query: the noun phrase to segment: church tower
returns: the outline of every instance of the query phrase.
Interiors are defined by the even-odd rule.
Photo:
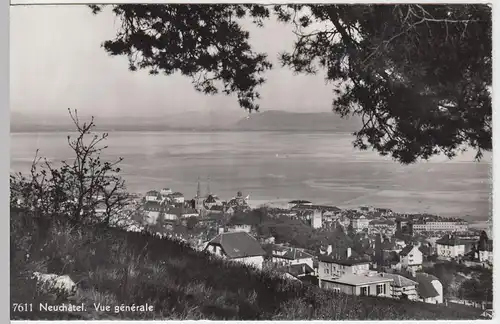
[[[203,198],[201,192],[201,186],[199,176],[198,178],[197,187],[197,191],[195,199],[195,208],[198,212],[199,211],[203,208]]]

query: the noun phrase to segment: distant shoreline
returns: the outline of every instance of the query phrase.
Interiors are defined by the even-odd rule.
[[[140,132],[145,133],[149,132],[153,133],[168,132],[184,132],[188,133],[191,132],[195,133],[212,132],[260,132],[285,133],[289,132],[302,133],[320,133],[343,134],[347,134],[352,135],[352,132],[345,131],[327,130],[302,130],[292,129],[270,130],[263,129],[261,130],[235,129],[189,129],[185,128],[173,129],[124,129],[102,128],[97,128],[96,126],[95,131],[100,132]],[[43,129],[39,130],[35,129],[24,130],[11,130],[10,133],[13,134],[23,134],[46,133],[60,133],[75,132],[74,129]]]

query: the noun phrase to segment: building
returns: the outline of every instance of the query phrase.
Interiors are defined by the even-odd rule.
[[[322,221],[322,215],[321,211],[317,210],[314,210],[311,220],[311,224],[312,228],[317,229],[322,227],[323,226]]]
[[[398,274],[388,273],[382,273],[383,278],[389,278],[393,280],[391,284],[391,295],[393,298],[413,300],[418,300],[419,296],[417,291],[418,283],[403,276]]]
[[[335,258],[331,256],[327,255],[323,255],[319,256],[318,261],[318,275],[320,279],[333,276],[341,276],[345,274],[353,274],[364,273],[368,271],[371,263],[370,261],[361,259],[353,258],[351,256],[350,248],[348,248],[348,253],[346,258]]]
[[[370,271],[362,274],[353,274],[349,273],[341,276],[334,276],[321,278],[319,285],[322,288],[342,293],[353,295],[391,297],[391,286],[393,279],[385,277],[382,274]]]
[[[152,201],[153,202],[161,202],[163,199],[161,195],[158,191],[154,190],[153,190],[146,192],[145,198],[146,202]]]
[[[422,221],[424,222],[413,223],[413,230],[415,233],[424,232],[467,232],[469,228],[467,221]]]
[[[364,229],[368,229],[370,221],[369,219],[368,219],[364,216],[360,216],[359,218],[355,218],[351,219],[351,224],[355,232],[363,231]]]
[[[492,264],[493,262],[493,241],[491,240],[487,240],[483,246],[480,244],[478,251],[478,257],[480,262],[488,262]]]
[[[438,278],[432,275],[425,273],[416,273],[415,280],[418,284],[417,290],[419,295],[418,301],[419,300],[426,303],[439,304],[443,303],[443,288],[441,283]]]
[[[175,192],[170,194],[169,193],[168,198],[175,204],[182,204],[185,202],[185,198],[183,194],[179,192]]]
[[[235,232],[233,233],[222,233],[218,235],[209,242],[205,248],[205,250],[228,260],[239,262],[254,266],[259,269],[262,269],[263,264],[266,253],[255,238],[244,232]]]
[[[272,262],[278,265],[287,266],[297,265],[301,264],[305,264],[312,268],[313,268],[313,260],[314,256],[306,252],[296,248],[292,247],[287,247],[275,246],[272,251],[272,255],[271,258]]]
[[[368,228],[368,232],[371,234],[376,233],[380,233],[392,235],[395,233],[396,229],[396,224],[394,221],[390,220],[373,220],[369,222]]]
[[[423,258],[423,254],[417,245],[407,245],[399,252],[400,260],[402,268],[407,269],[416,270],[422,268]]]
[[[447,234],[440,239],[436,241],[436,250],[437,256],[441,258],[450,260],[456,258],[463,257],[467,253],[471,251],[474,244],[474,241],[460,239],[453,235]]]

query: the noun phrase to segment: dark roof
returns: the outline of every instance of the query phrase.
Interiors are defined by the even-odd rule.
[[[154,196],[152,195],[157,196],[161,194],[159,192],[155,190],[150,190],[152,191],[149,191],[145,194],[148,196]]]
[[[147,211],[158,210],[160,210],[162,207],[161,203],[153,201],[148,201],[143,204],[143,209]]]
[[[368,264],[371,262],[368,260],[359,259],[355,258],[351,258],[337,259],[330,256],[325,255],[321,255],[320,257],[319,255],[319,261],[324,262],[332,263],[349,266],[360,264]]]
[[[436,244],[451,246],[462,245],[468,244],[469,242],[462,240],[459,239],[455,236],[447,234],[440,239],[436,241]]]
[[[312,202],[305,200],[293,200],[288,203],[290,204],[305,204],[307,203],[308,204]]]
[[[414,246],[410,244],[411,245],[407,245],[400,251],[399,255],[404,257],[405,256],[409,254],[413,248]]]
[[[380,274],[384,277],[393,279],[393,284],[397,287],[401,287],[416,286],[419,284],[415,281],[407,278],[403,276],[398,274],[388,273],[382,273]]]
[[[222,205],[213,205],[210,209],[210,210],[215,211],[223,211],[223,209],[224,209]]]
[[[175,192],[168,195],[171,197],[182,197],[185,195],[180,192]]]
[[[309,265],[304,263],[305,264],[295,264],[290,266],[287,272],[296,277],[300,275],[304,275],[314,273],[314,269],[312,269]]]
[[[387,240],[382,243],[382,249],[385,250],[395,250],[396,248],[395,243],[388,240]]]
[[[427,274],[428,273],[417,273],[416,276],[415,280],[418,284],[418,292],[421,298],[426,298],[436,297],[440,295],[439,294],[436,290],[432,284],[433,279],[434,280],[438,280],[435,276]]]
[[[215,198],[211,195],[209,195],[204,202],[209,203],[216,203],[216,202]]]
[[[256,256],[262,256],[266,255],[266,253],[256,239],[251,236],[245,232],[235,232],[233,233],[224,233],[220,234],[210,241],[209,244],[215,245],[219,245],[227,256],[230,258],[238,258]]]
[[[493,250],[493,240],[488,240],[484,246],[485,247],[480,247],[479,251],[485,251],[492,252]]]
[[[311,258],[314,256],[306,252],[299,250],[295,248],[283,248],[283,250],[288,250],[282,255],[272,255],[278,258],[280,258],[292,260]]]

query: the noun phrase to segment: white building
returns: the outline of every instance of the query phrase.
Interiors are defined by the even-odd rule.
[[[468,253],[473,243],[465,240],[461,240],[454,236],[450,235],[446,235],[440,239],[436,241],[436,250],[438,257],[446,259],[450,259],[457,258],[461,257]]]
[[[406,245],[399,253],[401,265],[402,268],[416,270],[421,268],[422,267],[423,259],[423,255],[419,248],[415,245]]]
[[[468,231],[469,226],[467,222],[463,221],[446,221],[444,222],[427,222],[417,223],[413,224],[413,231],[416,233],[425,231],[426,232],[464,232]]]
[[[312,228],[317,229],[322,227],[322,215],[321,211],[317,210],[314,210],[311,221],[311,224]]]
[[[353,228],[354,231],[357,232],[363,231],[364,229],[368,229],[370,221],[369,219],[368,219],[364,216],[360,216],[359,218],[355,218],[351,220],[351,224]]]
[[[418,288],[417,288],[419,296],[419,300],[426,303],[435,304],[443,304],[443,288],[441,282],[435,276],[425,273],[416,273],[416,280],[415,280],[418,284]]]
[[[146,202],[150,201],[155,202],[161,202],[163,199],[161,195],[158,191],[154,190],[150,191],[148,191],[145,196],[145,198]]]

